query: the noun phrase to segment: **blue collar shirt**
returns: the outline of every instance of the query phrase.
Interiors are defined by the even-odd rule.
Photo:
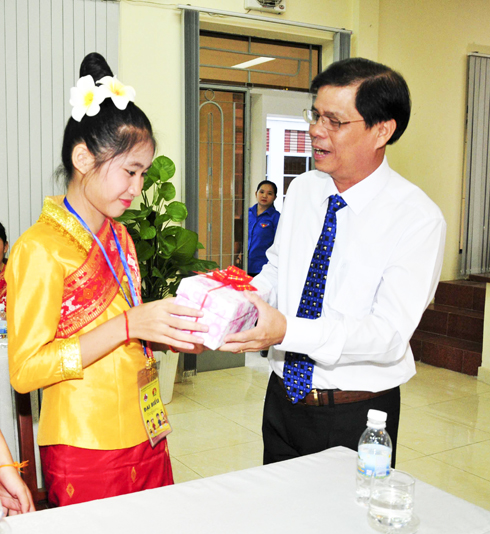
[[[266,252],[273,243],[278,224],[280,213],[275,208],[273,204],[258,216],[257,213],[258,203],[249,208],[248,247],[248,267],[247,272],[257,274],[262,270],[263,265],[267,263]]]

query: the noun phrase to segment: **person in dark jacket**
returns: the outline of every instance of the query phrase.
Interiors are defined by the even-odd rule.
[[[249,209],[248,246],[248,274],[251,276],[256,276],[267,262],[266,251],[272,245],[277,228],[280,214],[274,207],[274,202],[277,196],[277,185],[269,180],[265,180],[259,183],[255,195],[258,202]]]

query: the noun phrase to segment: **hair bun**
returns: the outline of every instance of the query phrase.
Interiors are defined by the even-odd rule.
[[[91,75],[96,82],[105,76],[113,76],[113,73],[108,64],[105,58],[100,54],[96,52],[92,52],[85,56],[80,67],[80,77]]]

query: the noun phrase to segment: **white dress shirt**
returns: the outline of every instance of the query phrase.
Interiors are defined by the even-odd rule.
[[[316,362],[312,387],[320,389],[365,390],[374,392],[392,388],[408,381],[416,372],[409,341],[424,311],[434,296],[442,266],[446,225],[440,209],[417,187],[392,170],[385,159],[376,171],[341,195],[348,205],[337,212],[337,233],[328,273],[321,317],[314,320],[295,317],[312,256],[324,222],[329,196],[339,193],[330,175],[317,171],[310,171],[296,178],[289,187],[274,243],[267,253],[269,262],[254,280],[254,284],[266,284],[273,288],[270,304],[277,307],[287,318],[287,330],[283,342],[271,349],[270,363],[273,371],[282,378],[285,350],[307,354]]]

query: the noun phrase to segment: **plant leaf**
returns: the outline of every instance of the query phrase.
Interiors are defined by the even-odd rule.
[[[154,183],[162,183],[167,181],[174,176],[175,172],[175,165],[171,159],[163,155],[161,155],[154,160],[150,168],[147,172],[147,177]]]
[[[195,232],[185,229],[181,228],[182,231],[176,235],[176,247],[173,253],[174,260],[181,262],[186,262],[192,259],[197,247],[198,240],[198,236]]]
[[[170,183],[167,182],[160,185],[158,191],[158,195],[155,203],[158,204],[160,203],[162,199],[166,201],[169,201],[176,197],[176,191],[174,185]]]
[[[152,206],[146,206],[143,204],[141,204],[140,208],[140,212],[138,216],[138,219],[142,219],[140,218],[146,219],[150,214],[153,211]]]
[[[128,208],[121,216],[116,218],[117,221],[123,223],[127,223],[125,222],[130,221],[136,218],[139,213],[139,210],[129,209]]]
[[[172,256],[175,250],[177,241],[174,235],[164,235],[160,233],[157,238],[161,249],[160,253],[163,258],[168,259]]]
[[[170,220],[170,216],[168,214],[164,213],[165,214],[159,214],[155,219],[154,223],[155,227],[159,228],[166,222]]]
[[[172,221],[176,222],[180,222],[186,219],[188,214],[187,208],[182,202],[174,201],[166,206],[166,213],[170,216]]]
[[[153,186],[158,177],[157,175],[148,175],[148,173],[147,173],[144,180],[143,187],[143,191],[147,191],[151,186]]]
[[[157,267],[153,267],[152,272],[152,276],[158,278],[163,279],[163,276],[159,269]]]
[[[143,240],[148,240],[153,239],[156,235],[156,229],[152,226],[151,226],[149,221],[148,220],[144,220],[141,224],[140,229],[140,235]]]
[[[155,247],[151,245],[146,241],[143,240],[135,244],[136,251],[138,258],[140,264],[150,259],[155,253]]]
[[[218,268],[219,266],[215,261],[204,260],[196,258],[192,258],[191,260],[186,263],[181,265],[180,269],[183,274],[187,274],[191,272],[206,272]]]
[[[140,209],[130,209],[117,219],[125,224],[135,244],[142,280],[142,295],[145,302],[158,299],[175,294],[182,277],[193,271],[205,271],[219,267],[216,263],[193,257],[197,250],[203,248],[196,234],[178,225],[167,225],[169,221],[180,223],[187,218],[188,210],[183,202],[173,201],[176,194],[174,185],[168,182],[175,174],[175,165],[167,156],[158,156],[153,162],[145,177]]]

